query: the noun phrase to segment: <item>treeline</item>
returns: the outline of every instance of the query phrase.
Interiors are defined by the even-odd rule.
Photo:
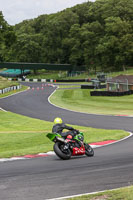
[[[4,42],[0,49],[3,53],[0,56],[6,61],[32,62],[55,63],[69,63],[75,66],[86,66],[86,69],[92,69],[100,68],[105,71],[116,70],[120,70],[125,68],[125,66],[133,66],[133,0],[96,0],[98,1],[84,3],[54,14],[46,15],[42,15],[37,18],[23,21],[23,22],[12,27],[8,26],[5,21],[3,26],[6,26],[6,30],[2,37]],[[2,32],[3,28],[1,28],[0,31]]]
[[[6,61],[8,59],[7,56],[8,58],[7,53],[8,55],[11,47],[12,49],[12,45],[14,45],[14,41],[16,41],[16,36],[15,31],[14,31],[12,26],[9,26],[7,22],[5,21],[1,10],[0,12],[0,62],[2,61]]]

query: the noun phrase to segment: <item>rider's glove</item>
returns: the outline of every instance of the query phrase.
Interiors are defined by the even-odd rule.
[[[74,129],[74,133],[75,135],[79,134],[79,130]]]

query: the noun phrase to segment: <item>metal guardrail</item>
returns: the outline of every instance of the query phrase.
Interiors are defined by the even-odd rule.
[[[0,94],[3,94],[14,90],[18,90],[21,89],[21,85],[16,85],[18,86],[13,86],[2,89],[0,89]]]
[[[33,79],[29,78],[31,79],[25,78],[8,78],[8,80],[13,81],[17,81],[22,82],[20,81],[29,82],[52,82],[50,83],[54,82],[58,83],[56,82],[90,82],[90,79],[85,78],[87,79],[71,79],[67,80],[63,79],[65,80],[57,79]]]
[[[24,82],[22,81],[27,82],[51,82],[51,83],[55,81],[52,79],[35,79],[21,78],[9,78],[7,79],[11,81],[15,81]]]

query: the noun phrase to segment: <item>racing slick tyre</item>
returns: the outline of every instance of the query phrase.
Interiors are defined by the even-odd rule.
[[[64,160],[66,160],[70,159],[71,155],[71,152],[69,148],[65,148],[65,144],[60,142],[56,142],[54,145],[54,151],[58,157]]]
[[[94,156],[94,151],[92,147],[88,144],[84,144],[85,148],[85,152],[86,156],[90,157]]]

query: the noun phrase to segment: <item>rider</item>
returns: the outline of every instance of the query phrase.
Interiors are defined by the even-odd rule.
[[[57,118],[54,119],[54,127],[53,125],[52,132],[55,133],[59,133],[61,136],[66,137],[68,136],[66,135],[71,135],[73,137],[80,132],[77,131],[79,130],[77,130],[72,127],[68,126],[64,123],[63,123],[62,119],[57,117]],[[61,132],[65,129],[70,130],[66,132]]]

